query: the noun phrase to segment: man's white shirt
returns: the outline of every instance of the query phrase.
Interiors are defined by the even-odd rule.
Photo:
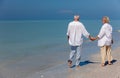
[[[69,23],[68,27],[67,34],[69,37],[69,44],[72,46],[80,46],[83,42],[83,40],[82,35],[83,35],[87,38],[88,38],[90,34],[89,34],[82,23],[78,21],[73,21]]]
[[[104,24],[102,25],[104,26],[102,26],[100,31],[98,35],[99,39],[98,42],[98,46],[105,46],[109,45],[107,46],[111,45],[112,37],[112,26],[110,24],[106,23]]]

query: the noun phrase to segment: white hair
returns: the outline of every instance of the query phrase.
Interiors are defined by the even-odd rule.
[[[79,20],[79,15],[74,15],[74,18],[78,18]]]
[[[74,20],[77,20],[75,19],[79,20],[79,15],[74,15]]]

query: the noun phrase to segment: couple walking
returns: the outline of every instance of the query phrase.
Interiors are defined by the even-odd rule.
[[[80,64],[81,54],[81,48],[83,41],[82,35],[85,36],[85,37],[90,39],[91,41],[98,40],[98,46],[100,47],[101,57],[101,66],[105,66],[105,59],[107,56],[108,62],[108,64],[111,65],[112,63],[111,64],[112,59],[111,52],[111,44],[113,43],[112,34],[112,27],[109,23],[109,17],[105,16],[102,18],[102,22],[103,24],[99,33],[96,37],[91,37],[89,33],[87,31],[83,24],[80,22],[79,21],[79,15],[75,15],[74,17],[74,21],[70,22],[68,26],[67,35],[70,47],[71,47],[70,56],[69,55],[68,66],[71,67],[72,65],[72,61],[75,54],[76,54],[76,67],[80,68],[78,67],[80,67],[79,62]]]

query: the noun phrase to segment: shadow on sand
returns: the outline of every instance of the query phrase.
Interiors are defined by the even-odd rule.
[[[93,62],[89,60],[85,60],[87,61],[80,62],[80,64],[78,65],[82,66],[90,64],[94,64],[99,63],[101,62]],[[114,61],[113,59],[111,63],[113,64],[118,61],[114,59]],[[76,67],[76,65],[74,65],[70,68],[72,68]],[[106,66],[108,64],[108,60],[105,64]]]
[[[99,62],[93,62],[89,60],[85,60],[87,61],[80,62],[80,64],[78,65],[82,66],[90,64],[94,64]],[[76,67],[76,65],[74,65],[70,68],[72,68]]]
[[[114,59],[110,62],[113,64],[118,61]],[[108,61],[106,61],[105,64],[106,66],[108,63]]]
[[[78,65],[83,66],[89,64],[94,64],[99,62],[94,62],[87,60],[83,62],[79,62],[81,63]]]

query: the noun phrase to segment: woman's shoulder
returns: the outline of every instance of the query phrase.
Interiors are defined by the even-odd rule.
[[[102,29],[106,29],[104,30],[108,29],[112,29],[112,26],[108,23],[104,24],[102,27]]]

